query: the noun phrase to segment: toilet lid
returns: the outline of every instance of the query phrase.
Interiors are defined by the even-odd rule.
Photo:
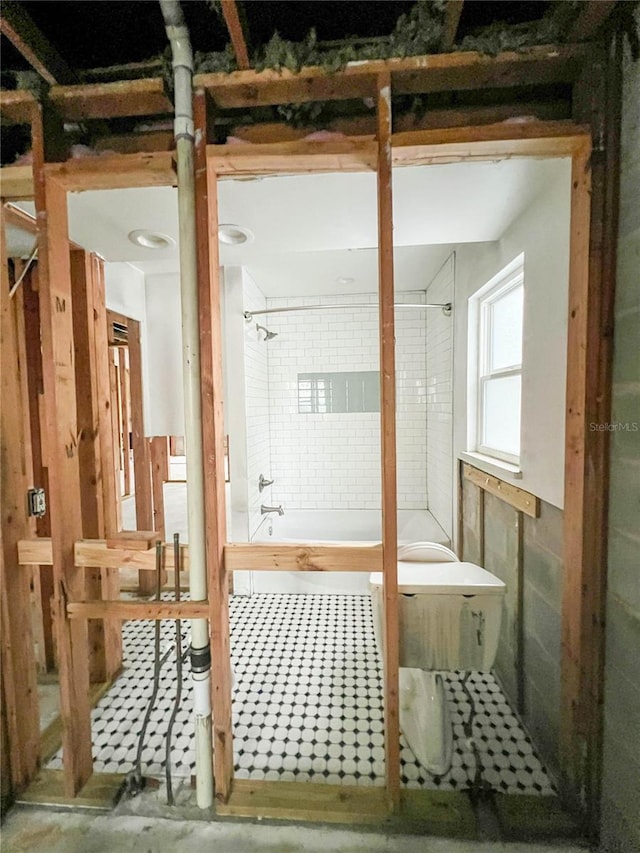
[[[398,546],[398,560],[404,562],[424,563],[425,562],[439,562],[458,561],[457,555],[449,548],[439,543],[433,542],[416,542]]]
[[[464,595],[493,594],[504,594],[505,584],[499,578],[477,565],[466,562],[421,563],[398,561],[398,582],[399,592],[403,594],[460,594]],[[382,587],[383,577],[381,571],[370,574],[370,585]]]

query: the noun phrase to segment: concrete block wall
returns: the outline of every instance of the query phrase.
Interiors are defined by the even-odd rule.
[[[608,575],[606,638],[601,846],[603,851],[619,853],[640,849],[640,450],[640,204],[640,62],[632,62],[626,47],[624,74],[621,153],[621,188],[615,313],[610,485]],[[640,25],[640,16],[636,10],[636,20]]]
[[[429,509],[449,538],[453,538],[453,338],[454,321],[452,316],[446,316],[441,310],[427,309],[426,314],[426,364],[427,386],[426,408],[427,420],[427,462],[428,480],[427,485]],[[426,289],[426,299],[427,303],[454,303],[454,279],[455,257],[453,253]]]
[[[463,481],[461,506],[462,558],[480,564],[503,580],[507,584],[495,670],[513,707],[519,712],[549,770],[556,774],[558,767],[560,694],[563,512],[557,508],[541,500],[539,518],[533,518],[519,513],[507,503],[483,491],[468,481]]]
[[[523,668],[523,715],[530,733],[553,773],[558,768],[560,700],[563,519],[563,511],[541,500],[540,515],[535,519],[523,514],[522,560]]]

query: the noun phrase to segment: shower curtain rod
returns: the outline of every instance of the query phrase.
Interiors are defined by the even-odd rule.
[[[248,322],[255,316],[260,315],[298,311],[323,310],[329,310],[349,308],[377,308],[379,303],[348,303],[344,304],[321,304],[275,308],[244,312],[244,317]],[[440,308],[447,317],[452,313],[452,303],[395,303],[395,308]]]

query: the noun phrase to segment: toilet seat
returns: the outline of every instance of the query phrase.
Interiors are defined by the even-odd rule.
[[[429,563],[434,562],[456,562],[460,560],[455,553],[447,547],[439,543],[431,542],[416,542],[414,543],[402,545],[398,547],[398,560],[405,562]]]

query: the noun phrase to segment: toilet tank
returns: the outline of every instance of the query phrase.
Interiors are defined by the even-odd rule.
[[[494,662],[498,643],[505,585],[500,579],[480,567],[470,563],[406,563],[398,562],[399,600],[400,666],[428,670],[489,670]],[[382,573],[371,575],[371,590],[375,633],[381,649],[383,632]]]

